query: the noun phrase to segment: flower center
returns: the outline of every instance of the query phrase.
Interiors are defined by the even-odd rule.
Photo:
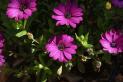
[[[117,44],[114,42],[113,42],[109,45],[112,45],[110,46],[114,48],[117,47]]]
[[[59,44],[58,47],[59,50],[63,51],[65,47],[64,44]]]
[[[20,10],[24,11],[27,7],[26,4],[21,4]]]
[[[65,15],[66,18],[71,18],[71,13],[69,12],[68,11]]]

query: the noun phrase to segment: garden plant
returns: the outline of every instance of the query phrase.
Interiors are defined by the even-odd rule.
[[[123,49],[123,0],[1,0],[0,3],[0,82],[123,82]]]

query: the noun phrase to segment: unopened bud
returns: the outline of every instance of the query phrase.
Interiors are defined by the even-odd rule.
[[[110,10],[112,6],[111,3],[112,2],[107,1],[106,4],[106,9],[109,10]]]
[[[27,35],[29,39],[33,40],[34,39],[33,34],[28,32]]]

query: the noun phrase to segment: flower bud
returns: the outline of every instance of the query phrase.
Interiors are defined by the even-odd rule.
[[[106,9],[109,10],[110,10],[112,6],[111,3],[112,2],[107,1],[106,4]]]
[[[33,34],[28,32],[27,35],[29,39],[33,40],[34,39]]]

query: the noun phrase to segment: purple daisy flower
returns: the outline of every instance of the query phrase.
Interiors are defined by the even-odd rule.
[[[57,60],[61,62],[66,62],[72,59],[72,54],[76,54],[77,45],[76,45],[73,43],[74,39],[70,36],[66,34],[62,34],[64,35],[55,36],[49,40],[48,44],[46,46],[46,50],[50,53],[49,56],[53,58],[55,60]]]
[[[3,54],[4,43],[5,41],[3,34],[0,32],[0,66],[2,66],[5,62],[5,60]]]
[[[107,33],[102,34],[101,37],[100,42],[103,47],[103,50],[113,54],[117,54],[118,53],[123,52],[123,36],[120,31],[119,31],[112,29],[111,30],[106,32]]]
[[[9,18],[14,18],[16,21],[24,19],[28,19],[32,14],[35,10],[36,12],[36,0],[10,0],[10,3],[8,5],[7,12],[6,13]]]
[[[57,7],[53,9],[55,10],[53,10],[55,14],[52,15],[52,18],[56,20],[57,20],[56,26],[61,25],[69,25],[74,28],[76,28],[76,24],[78,24],[83,20],[82,15],[83,17],[83,10],[76,5],[76,4],[71,1],[73,0],[67,0],[67,3],[65,4],[61,4]]]
[[[112,0],[112,4],[117,7],[122,8],[123,8],[123,0]]]

